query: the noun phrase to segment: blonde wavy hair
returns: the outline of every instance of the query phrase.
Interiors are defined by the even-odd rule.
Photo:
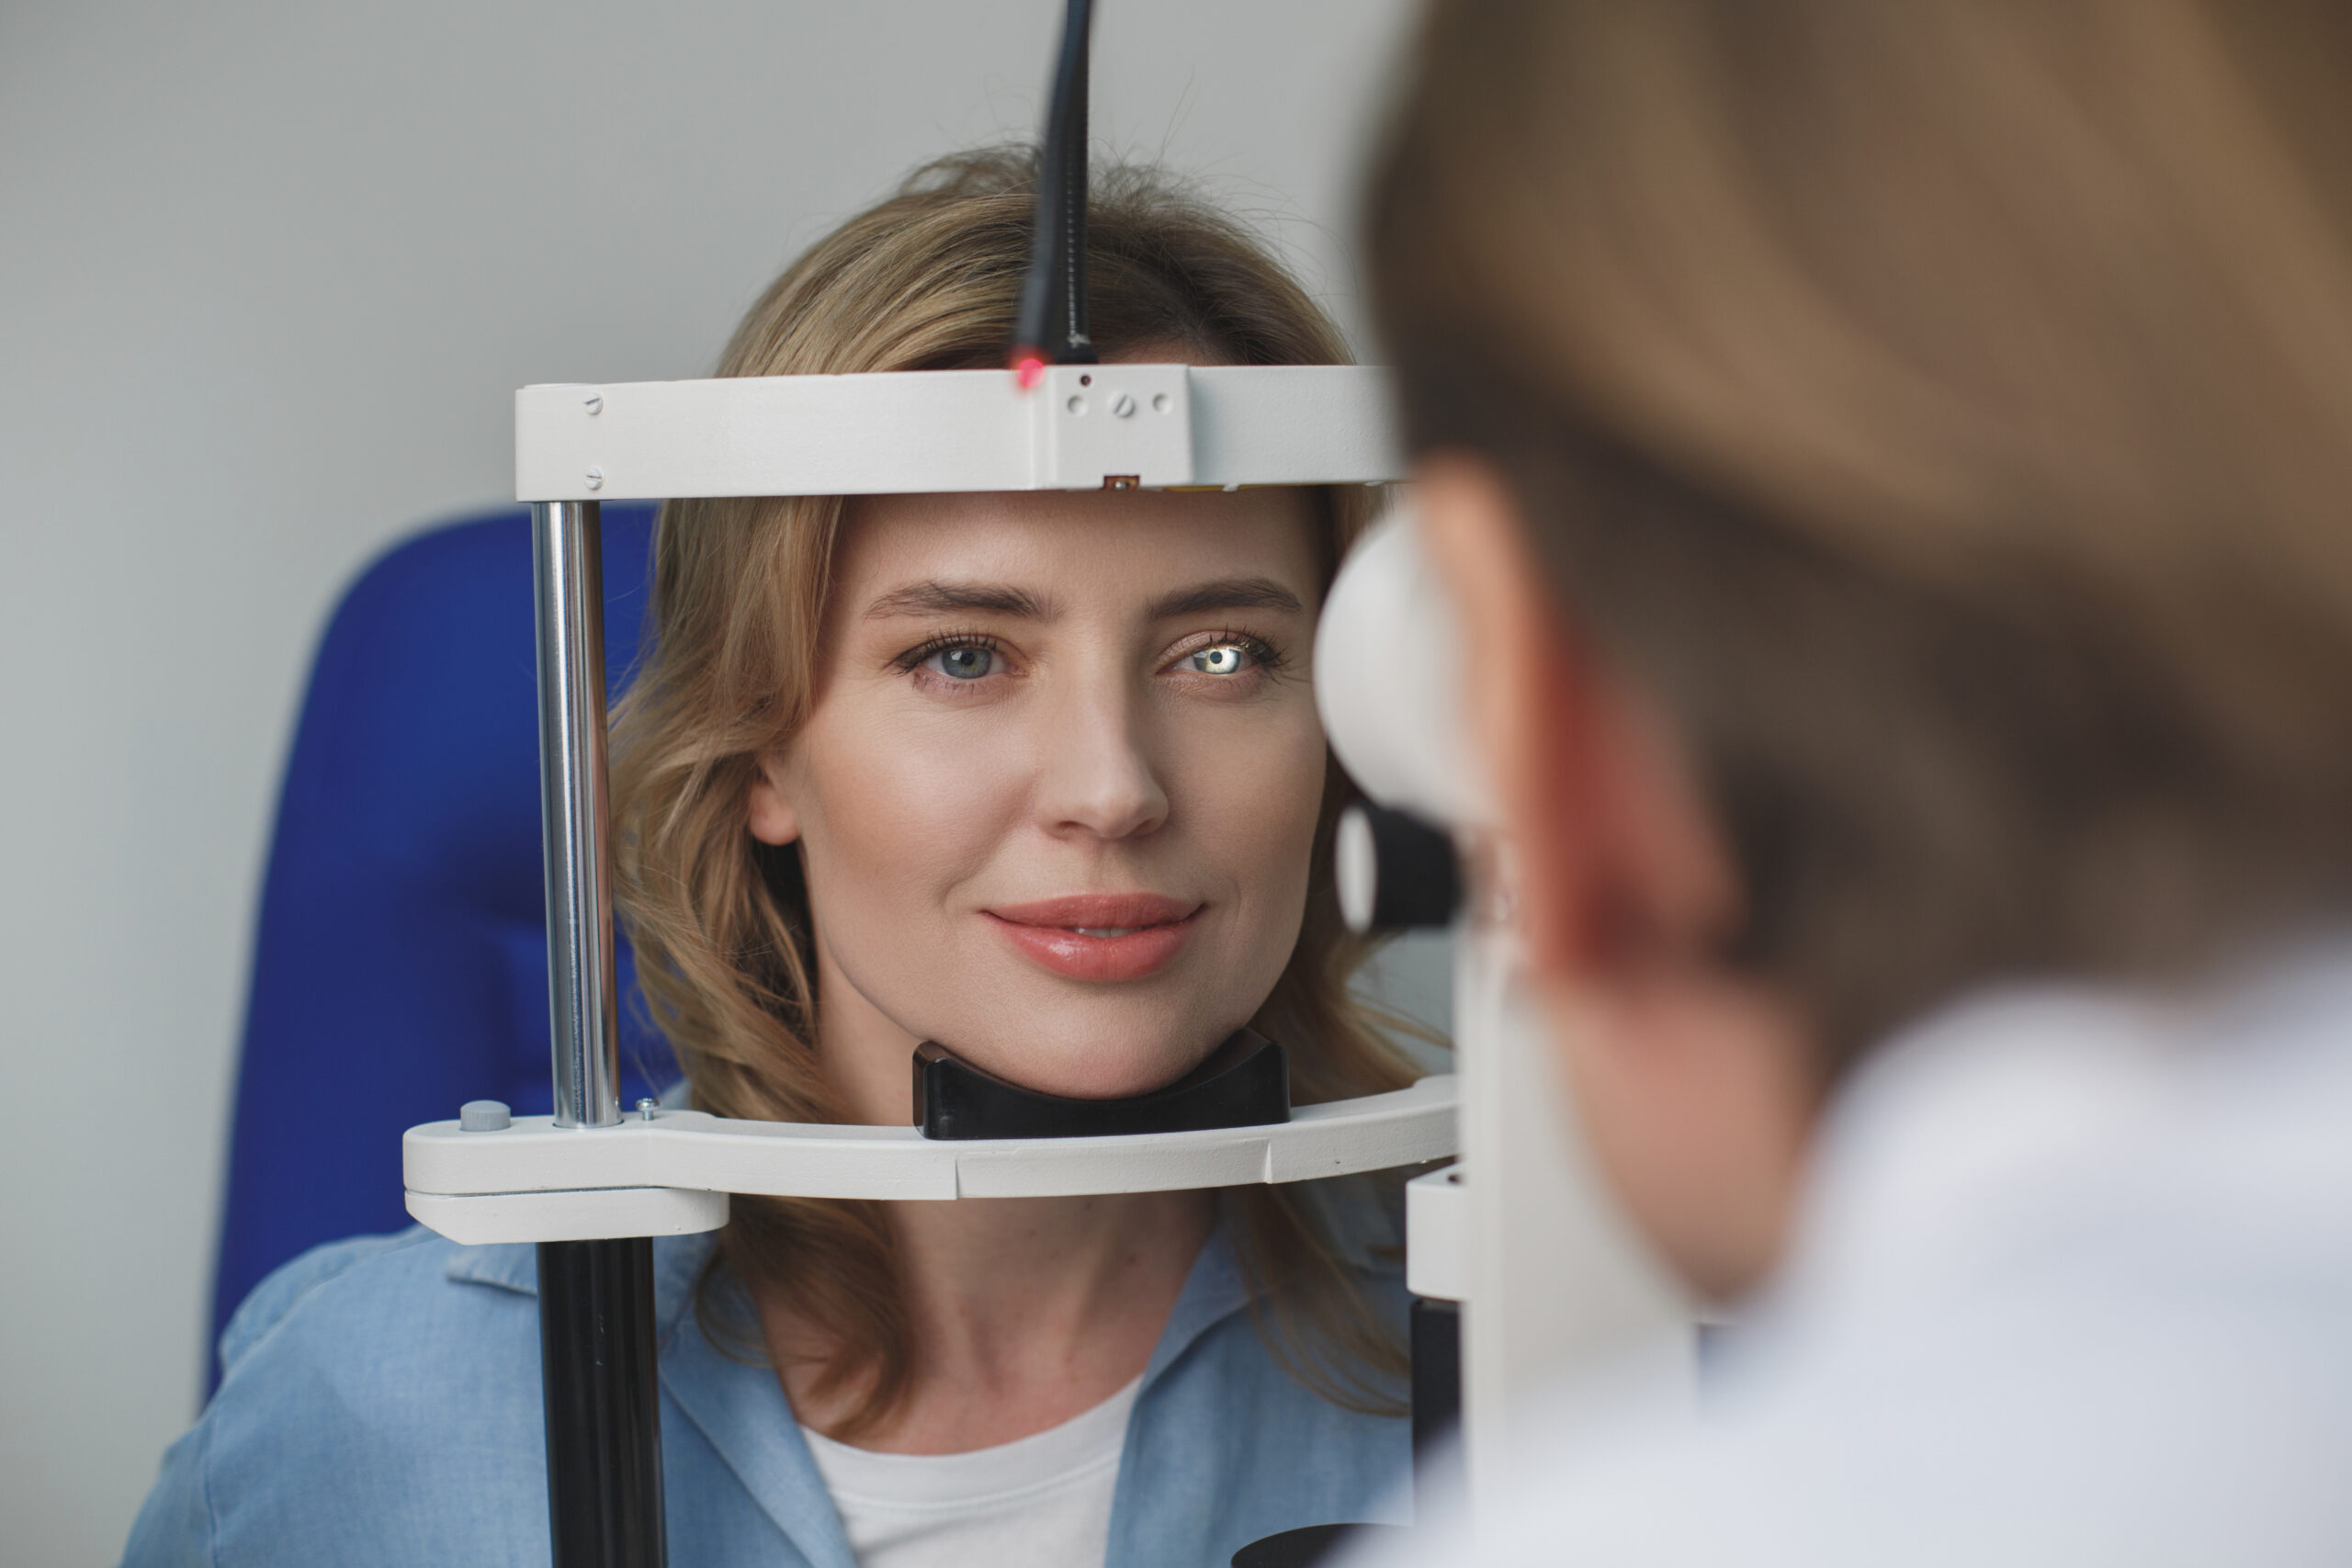
[[[845,1120],[814,1054],[817,1000],[808,904],[797,850],[764,847],[748,833],[746,796],[761,757],[786,741],[808,716],[832,551],[846,513],[842,497],[687,499],[665,504],[657,527],[646,646],[634,685],[615,711],[613,774],[617,908],[637,951],[644,1000],[684,1066],[696,1108],[728,1117],[818,1122]],[[1028,254],[1035,154],[1017,146],[964,154],[924,166],[892,197],[852,219],[797,260],[749,310],[717,371],[726,377],[987,367],[1001,364]],[[1170,344],[1208,363],[1345,363],[1344,341],[1312,300],[1240,227],[1157,172],[1120,167],[1098,176],[1088,227],[1092,336],[1105,355]],[[837,1346],[814,1382],[820,1405],[846,1402],[836,1438],[888,1427],[910,1383],[909,1332],[891,1232],[876,1202],[738,1198],[716,1261],[764,1298],[783,1304]],[[1271,1186],[1228,1192],[1225,1213],[1261,1336],[1279,1364],[1325,1397],[1352,1409],[1392,1411],[1404,1357],[1374,1313],[1310,1194]],[[1366,953],[1339,919],[1329,866],[1331,825],[1352,791],[1336,763],[1329,768],[1305,922],[1291,961],[1254,1021],[1288,1048],[1294,1100],[1303,1103],[1394,1089],[1418,1076],[1349,993],[1348,979]],[[1374,493],[1353,486],[1309,491],[1326,580],[1369,516]],[[718,1316],[715,1270],[700,1296],[707,1325]]]

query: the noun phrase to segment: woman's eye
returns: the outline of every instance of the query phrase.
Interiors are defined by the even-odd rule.
[[[1188,656],[1188,662],[1194,671],[1212,675],[1224,676],[1237,674],[1255,664],[1258,660],[1245,649],[1237,645],[1227,644],[1202,649]]]
[[[927,667],[952,679],[965,681],[978,680],[993,672],[996,657],[993,650],[983,647],[961,646],[939,650],[923,661]]]

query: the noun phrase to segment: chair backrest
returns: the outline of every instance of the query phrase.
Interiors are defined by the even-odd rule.
[[[214,1337],[252,1286],[271,1269],[322,1241],[405,1227],[400,1135],[417,1122],[451,1117],[467,1099],[500,1098],[522,1113],[548,1111],[550,1036],[541,852],[530,520],[515,509],[437,527],[397,546],[362,573],[334,613],[320,648],[288,761],[262,900],[238,1084],[214,1305]],[[603,508],[608,693],[616,695],[635,660],[646,587],[653,508],[618,503]],[[625,942],[620,951],[624,1089],[628,1101],[675,1079],[672,1053],[633,1006],[633,967]]]

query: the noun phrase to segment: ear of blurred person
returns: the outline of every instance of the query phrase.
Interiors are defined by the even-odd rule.
[[[1784,1241],[1815,1099],[1815,1074],[1793,999],[1768,982],[1726,969],[1718,954],[1743,918],[1741,891],[1725,846],[1672,728],[1558,614],[1508,482],[1476,454],[1456,450],[1428,454],[1415,470],[1418,516],[1436,565],[1460,601],[1482,607],[1464,626],[1468,667],[1482,673],[1468,697],[1472,730],[1492,773],[1510,844],[1518,923],[1531,977],[1556,1030],[1561,1063],[1589,1123],[1596,1158],[1636,1222],[1685,1281],[1718,1301],[1735,1297],[1764,1278]]]

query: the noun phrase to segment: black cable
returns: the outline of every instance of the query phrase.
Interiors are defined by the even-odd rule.
[[[1089,68],[1091,0],[1068,0],[1037,174],[1038,197],[1029,267],[1023,283],[1011,360],[1017,370],[1030,364],[1097,362],[1088,332],[1086,253]]]
[[[1072,0],[1065,30],[1080,34],[1073,66],[1073,85],[1067,112],[1062,175],[1064,333],[1058,356],[1061,363],[1094,363],[1099,360],[1089,334],[1087,276],[1087,231],[1091,0]]]

